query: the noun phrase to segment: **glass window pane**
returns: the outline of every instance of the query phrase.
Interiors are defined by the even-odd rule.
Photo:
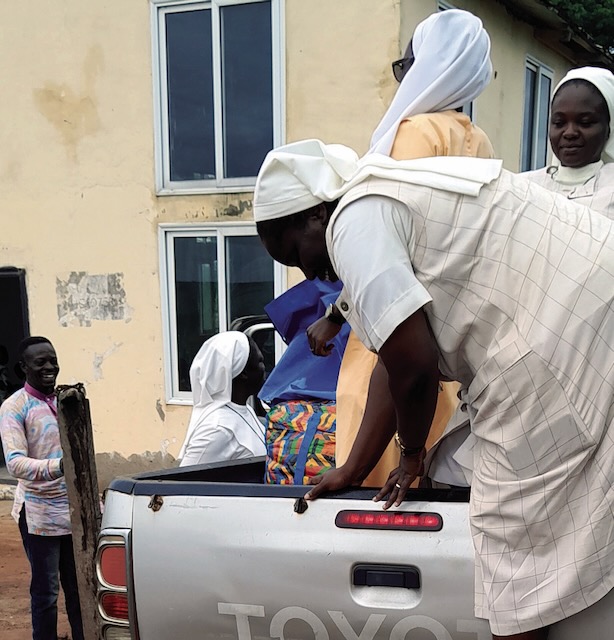
[[[235,236],[226,238],[226,262],[227,316],[229,325],[238,318],[250,315],[257,315],[264,314],[264,306],[274,298],[273,273],[273,261],[264,248],[258,236]]]
[[[524,116],[523,123],[521,160],[521,171],[526,171],[532,169],[532,155],[534,128],[534,118],[536,86],[536,71],[528,66],[525,70]]]
[[[225,169],[224,176],[229,178],[256,176],[264,157],[273,145],[272,49],[271,12],[270,1],[226,6],[220,8],[222,49],[223,115]]]
[[[218,294],[217,279],[217,244],[216,237],[174,237],[175,287],[177,343],[178,359],[178,379],[180,391],[190,391],[189,368],[196,353],[205,340],[219,332]]]
[[[236,236],[226,238],[226,276],[228,325],[238,318],[253,315],[265,315],[264,307],[274,298],[274,274],[273,261],[264,248],[258,236]],[[264,356],[266,369],[270,371],[275,363],[274,331],[258,332],[254,337]]]
[[[547,159],[548,130],[551,81],[547,76],[541,74],[540,81],[540,87],[538,111],[537,134],[537,146],[535,162],[533,168],[537,169],[545,166]]]
[[[212,53],[211,17],[210,9],[167,13],[165,22],[166,34],[169,146],[170,180],[198,180],[215,178],[214,115],[213,104]]]

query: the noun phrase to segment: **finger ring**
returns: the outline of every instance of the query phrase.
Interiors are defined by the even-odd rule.
[[[400,489],[401,487],[402,486],[398,483],[395,483],[396,488]]]

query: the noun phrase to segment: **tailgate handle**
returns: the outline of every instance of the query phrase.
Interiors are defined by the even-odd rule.
[[[380,565],[362,564],[354,566],[353,575],[353,584],[356,586],[377,586],[396,587],[410,589],[420,589],[421,585],[419,570],[415,566],[392,565]]]

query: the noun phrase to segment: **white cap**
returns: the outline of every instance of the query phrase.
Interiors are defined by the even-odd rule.
[[[358,164],[358,156],[352,149],[339,144],[327,145],[316,139],[308,139],[277,148],[268,153],[261,167],[256,184],[253,205],[253,215],[256,222],[284,217],[306,210],[324,201],[333,201],[345,192],[346,184],[356,172]]]

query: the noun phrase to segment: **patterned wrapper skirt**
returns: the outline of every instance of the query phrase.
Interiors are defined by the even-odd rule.
[[[272,484],[307,484],[310,478],[321,474],[335,466],[335,448],[336,406],[335,402],[289,401],[272,406],[267,415],[267,460],[265,482]]]

